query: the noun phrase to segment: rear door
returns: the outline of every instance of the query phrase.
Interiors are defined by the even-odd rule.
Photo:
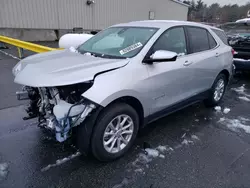
[[[211,88],[212,84],[217,76],[218,72],[221,68],[221,64],[219,61],[221,55],[219,50],[219,46],[216,41],[207,29],[199,27],[195,27],[187,26],[186,29],[188,37],[190,51],[189,52],[188,58],[190,62],[189,68],[193,74],[191,75],[192,79],[191,85],[185,86],[184,90],[193,89],[186,95],[195,95],[203,92]]]

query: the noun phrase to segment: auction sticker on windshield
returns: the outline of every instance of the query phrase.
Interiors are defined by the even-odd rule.
[[[119,51],[120,54],[123,55],[134,50],[143,46],[142,43],[138,42],[139,43],[133,44],[132,45],[127,47],[124,49]]]

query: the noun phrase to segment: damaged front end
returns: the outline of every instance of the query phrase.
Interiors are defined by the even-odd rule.
[[[93,110],[98,106],[87,99],[82,97],[81,94],[87,90],[92,86],[92,82],[87,82],[85,83],[77,84],[65,86],[53,87],[42,87],[36,88],[27,86],[23,87],[22,91],[17,92],[17,98],[20,100],[30,99],[30,103],[26,109],[28,116],[23,118],[25,120],[33,118],[38,117],[38,126],[49,130],[54,134],[57,141],[62,142],[71,136],[72,128],[73,128],[83,123],[87,116],[89,116]]]

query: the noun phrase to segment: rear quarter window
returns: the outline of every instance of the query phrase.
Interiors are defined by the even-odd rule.
[[[212,49],[216,47],[217,45],[216,41],[215,40],[212,35],[208,32],[208,36],[210,47],[210,49]]]
[[[222,40],[224,44],[229,45],[228,42],[227,36],[226,35],[223,31],[215,29],[212,29],[213,32]]]

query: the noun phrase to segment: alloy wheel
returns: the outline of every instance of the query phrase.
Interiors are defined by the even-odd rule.
[[[111,121],[106,128],[104,132],[103,139],[103,144],[106,151],[113,154],[116,153],[120,152],[122,150],[127,146],[131,139],[134,131],[134,123],[131,117],[127,115],[123,114],[121,115],[119,115],[112,119]]]

